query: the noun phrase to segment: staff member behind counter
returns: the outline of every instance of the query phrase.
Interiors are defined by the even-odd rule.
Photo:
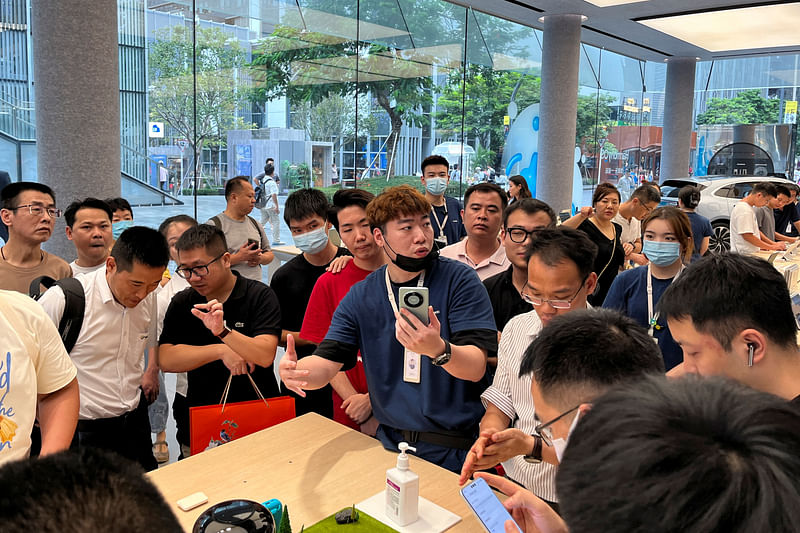
[[[488,385],[485,376],[487,354],[496,355],[497,335],[488,294],[472,270],[465,265],[439,256],[434,246],[429,203],[420,193],[408,186],[390,187],[367,206],[367,213],[375,240],[390,262],[353,287],[340,303],[326,336],[313,355],[297,360],[292,339],[287,342],[287,351],[280,363],[280,376],[287,387],[302,395],[304,389],[317,389],[325,385],[341,370],[354,367],[360,349],[375,417],[380,424],[376,435],[387,449],[396,450],[400,440],[416,444],[418,456],[455,472],[459,471],[467,453],[478,434],[478,423],[484,412],[479,396]],[[399,287],[425,287],[429,290],[428,326],[404,309],[398,311]]]
[[[643,253],[651,263],[620,273],[612,284],[602,307],[618,310],[637,321],[641,325],[648,329],[651,336],[656,339],[663,356],[666,369],[669,370],[683,361],[682,348],[673,340],[665,318],[660,316],[657,307],[661,296],[673,281],[677,279],[690,259],[693,251],[691,225],[685,213],[674,207],[662,207],[656,209],[642,221],[643,241]]]

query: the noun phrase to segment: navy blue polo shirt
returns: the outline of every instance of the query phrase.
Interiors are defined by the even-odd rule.
[[[433,206],[433,211],[437,220],[430,220],[434,233],[435,238],[440,235],[440,229],[437,221],[442,222],[445,235],[449,245],[457,242],[464,238],[466,234],[461,215],[461,204],[456,198],[445,196],[445,205],[443,206]],[[447,220],[444,221],[445,215]],[[446,215],[445,214],[445,208],[446,206]]]
[[[694,212],[685,212],[690,222],[693,241],[693,250],[691,260],[694,261],[700,258],[699,252],[704,238],[713,236],[713,230],[709,220],[705,217]]]
[[[395,338],[395,317],[387,295],[384,266],[371,274],[363,281],[353,286],[337,308],[325,339],[315,353],[320,356],[343,364],[345,370],[354,367],[358,348],[360,349],[374,414],[381,425],[377,436],[388,450],[396,450],[401,437],[393,429],[429,432],[456,431],[470,439],[477,436],[479,422],[485,411],[479,397],[489,384],[486,377],[477,383],[455,378],[443,368],[432,365],[429,358],[424,356],[420,384],[404,382],[403,378],[404,348]],[[497,335],[490,302],[486,290],[472,269],[459,262],[439,257],[425,275],[424,286],[429,288],[429,299],[441,324],[441,337],[460,345],[476,345],[494,356],[497,348]],[[466,450],[440,447],[420,441],[416,444],[418,456],[454,471],[459,471],[466,455]],[[416,286],[417,278],[401,285],[391,283],[397,302],[399,286]]]
[[[798,215],[797,206],[791,203],[780,209],[773,209],[775,220],[775,230],[776,232],[786,236],[797,236],[798,234],[794,223],[800,220],[800,215]]]
[[[611,285],[602,307],[619,310],[623,314],[633,319],[645,328],[649,330],[647,292],[647,266],[642,266],[620,273]],[[681,347],[674,341],[669,330],[665,316],[659,316],[657,323],[660,329],[654,329],[654,335],[658,340],[658,345],[662,353],[666,371],[683,362],[683,355]],[[665,290],[669,287],[674,278],[666,279],[659,279],[652,277],[653,293],[653,308],[656,313],[658,309],[658,303]]]

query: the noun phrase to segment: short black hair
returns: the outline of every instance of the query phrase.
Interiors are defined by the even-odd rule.
[[[573,311],[556,317],[544,328],[525,351],[519,373],[520,377],[532,374],[540,392],[548,401],[561,408],[566,409],[591,400],[612,386],[653,373],[663,374],[665,370],[662,354],[645,329],[632,319],[613,310],[605,309],[587,309]]]
[[[684,208],[695,209],[699,205],[701,198],[701,192],[698,186],[691,185],[686,185],[679,190],[678,197]]]
[[[9,462],[0,469],[0,513],[3,531],[34,531],[38,533],[59,533],[78,531],[96,531],[111,530],[129,533],[148,531],[178,533],[183,531],[176,517],[156,486],[145,475],[139,466],[117,455],[91,447],[83,447],[78,451],[66,451],[42,457]]]
[[[586,278],[593,270],[596,257],[598,253],[598,246],[582,231],[562,226],[557,228],[540,230],[536,232],[536,238],[530,239],[526,252],[526,261],[530,261],[531,257],[536,256],[547,266],[553,267],[565,260],[570,261],[575,264],[582,278]]]
[[[500,186],[495,183],[487,182],[480,182],[482,183],[477,183],[467,188],[464,195],[464,205],[467,205],[469,197],[475,192],[488,193],[495,193],[499,196],[501,203],[501,209],[504,211],[508,203],[508,198],[504,190]]]
[[[329,218],[330,205],[324,193],[317,189],[311,188],[297,189],[287,197],[284,208],[284,219],[286,224],[290,226],[292,220],[298,221],[317,215],[327,221]]]
[[[166,239],[166,235],[169,230],[170,226],[175,223],[183,223],[187,224],[192,227],[198,225],[198,222],[192,217],[188,215],[184,214],[179,214],[166,218],[159,226],[158,230]]]
[[[192,250],[199,248],[204,248],[209,255],[215,257],[224,253],[228,250],[226,239],[223,231],[214,225],[208,224],[199,224],[186,230],[176,242],[175,247],[178,252]]]
[[[374,193],[361,189],[341,189],[334,192],[332,205],[334,216],[331,217],[336,230],[339,231],[338,212],[345,208],[355,205],[366,209],[366,207],[375,197]]]
[[[31,190],[46,194],[52,197],[55,204],[55,195],[52,189],[47,185],[35,182],[14,182],[3,187],[0,193],[0,200],[4,209],[13,209],[17,207],[17,198],[22,193]]]
[[[66,226],[72,228],[78,211],[82,209],[96,209],[104,211],[109,216],[109,223],[113,216],[113,211],[107,202],[96,198],[90,197],[82,200],[78,200],[71,203],[64,212]]]
[[[133,213],[132,207],[129,202],[125,199],[121,197],[115,198],[109,198],[104,201],[111,207],[112,213],[117,211],[124,210],[130,211],[132,215]]]
[[[156,230],[142,226],[134,226],[125,230],[116,241],[110,254],[115,260],[118,271],[131,271],[135,262],[148,267],[166,267],[169,261],[169,251],[167,243],[163,235]]]
[[[753,328],[762,332],[773,342],[782,347],[796,346],[797,324],[792,310],[790,294],[785,279],[772,265],[760,258],[731,253],[709,255],[691,264],[665,291],[658,303],[659,312],[668,319],[682,320],[690,317],[695,330],[713,336],[727,352],[731,349],[733,339],[744,329]]]
[[[270,176],[274,173],[275,169],[273,164],[266,164],[264,168],[264,171],[265,175]]]
[[[447,159],[440,155],[431,155],[425,158],[424,158],[421,164],[421,170],[424,175],[426,166],[437,165],[443,165],[449,169],[449,163]]]
[[[619,191],[613,184],[606,182],[601,183],[596,187],[592,197],[592,205],[593,207],[599,202],[607,196],[612,195],[616,195],[620,201],[621,197]]]
[[[776,193],[776,197],[782,194],[788,197],[791,195],[789,188],[785,185],[778,183],[776,184],[775,185]]]
[[[249,176],[236,176],[236,177],[229,179],[226,183],[224,191],[224,195],[226,200],[228,200],[232,194],[237,193],[242,189],[244,183],[249,183]]]
[[[658,203],[661,201],[661,193],[659,189],[650,184],[643,184],[634,190],[630,198],[637,198],[641,204]]]
[[[507,229],[507,222],[510,215],[520,209],[529,215],[534,215],[540,212],[543,212],[550,218],[551,222],[548,226],[548,228],[555,228],[557,219],[554,211],[548,204],[540,200],[531,198],[521,198],[520,200],[513,203],[504,210],[503,215],[503,225],[504,229]]]
[[[771,182],[765,181],[754,183],[750,193],[750,194],[754,194],[761,193],[766,196],[773,197],[777,197],[777,192],[775,184]]]
[[[274,159],[275,158],[270,157],[266,158],[265,163],[265,164],[269,164],[269,163],[271,160],[274,164]]]
[[[561,512],[571,533],[606,531],[652,532],[710,532],[795,531],[800,523],[800,457],[800,416],[796,409],[782,399],[724,379],[688,376],[674,380],[652,377],[616,389],[596,400],[572,433],[557,475],[557,486]]]

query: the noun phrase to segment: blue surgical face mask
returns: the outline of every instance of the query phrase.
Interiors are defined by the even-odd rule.
[[[314,254],[321,252],[328,245],[328,234],[325,224],[321,227],[303,234],[293,235],[295,246],[305,253]]]
[[[661,242],[648,240],[644,240],[642,253],[655,265],[663,267],[671,265],[680,259],[680,244],[676,242]]]
[[[112,235],[114,240],[118,239],[123,232],[127,229],[133,226],[133,220],[123,220],[112,223]]]
[[[441,195],[445,192],[447,185],[447,178],[426,178],[426,190],[431,194],[436,196]]]

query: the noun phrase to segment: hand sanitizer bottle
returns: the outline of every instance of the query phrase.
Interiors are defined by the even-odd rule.
[[[387,516],[399,526],[405,526],[417,520],[418,516],[419,484],[419,476],[409,469],[409,461],[406,450],[416,451],[415,447],[411,447],[405,442],[401,442],[397,447],[402,451],[398,456],[396,468],[388,469],[386,475],[386,493],[385,512]]]

